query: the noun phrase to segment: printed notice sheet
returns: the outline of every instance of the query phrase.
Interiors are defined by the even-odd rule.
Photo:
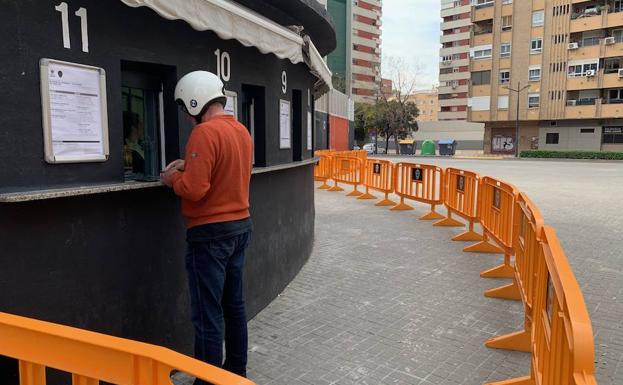
[[[291,122],[290,101],[280,100],[280,149],[287,149],[291,148]]]
[[[103,118],[102,107],[106,105],[101,102],[106,93],[102,88],[100,69],[50,61],[47,66],[45,74],[47,78],[47,107],[44,100],[44,114],[47,113],[47,140],[51,140],[51,146],[47,145],[45,150],[53,152],[45,156],[54,162],[106,160],[107,151],[107,130],[106,123]]]
[[[307,150],[312,150],[312,113],[308,111],[307,116]]]

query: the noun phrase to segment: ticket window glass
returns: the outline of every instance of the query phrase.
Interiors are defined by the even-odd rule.
[[[292,90],[292,125],[291,123],[292,132],[293,147],[292,149],[293,161],[302,161],[303,139],[303,131],[302,100],[302,90]]]
[[[122,80],[123,141],[124,176],[126,180],[154,181],[158,179],[160,170],[163,166],[164,159],[163,155],[164,141],[162,132],[163,128],[163,113],[162,109],[163,87],[161,82],[156,78],[143,74],[131,72],[124,72]]]

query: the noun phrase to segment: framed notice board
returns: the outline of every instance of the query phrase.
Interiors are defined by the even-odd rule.
[[[40,59],[42,111],[45,157],[46,162],[54,164],[59,163],[102,162],[108,160],[109,152],[106,83],[105,71],[101,68],[49,59]]]

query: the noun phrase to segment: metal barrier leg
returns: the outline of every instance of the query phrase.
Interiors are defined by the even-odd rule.
[[[357,198],[358,199],[365,200],[376,199],[376,196],[375,196],[369,192],[369,188],[367,186],[366,188],[366,192]]]
[[[465,225],[464,223],[452,218],[452,213],[448,212],[448,217],[434,223],[433,226],[450,227],[464,227]]]
[[[337,181],[336,181],[334,186],[328,189],[327,191],[334,192],[340,191],[344,191],[344,189],[339,186]]]
[[[328,183],[327,185],[327,180],[324,180],[322,185],[318,187],[318,189],[327,190],[331,188],[331,187]]]
[[[531,332],[528,330],[524,330],[515,332],[501,336],[491,338],[485,342],[485,346],[491,348],[508,350],[524,352],[531,352]]]
[[[535,381],[529,376],[525,376],[527,377],[521,377],[509,380],[508,380],[484,384],[487,385],[535,385]]]
[[[457,235],[453,237],[452,238],[453,241],[466,241],[470,242],[472,241],[476,242],[483,241],[484,237],[480,234],[474,231],[474,224],[471,220],[470,222],[468,231],[465,232]]]
[[[514,281],[510,284],[495,288],[487,290],[484,294],[486,297],[503,299],[514,300],[521,300],[521,294],[518,286],[515,279],[512,280]]]
[[[354,190],[348,194],[345,195],[347,196],[354,197],[358,197],[362,195],[363,195],[363,193],[357,190],[357,185],[354,185]]]
[[[510,262],[510,255],[505,254],[504,263],[498,266],[488,270],[481,272],[480,275],[483,278],[514,278],[514,269]]]
[[[23,361],[19,361],[19,369],[20,385],[46,385],[46,381],[45,366],[28,362]]]
[[[423,220],[434,220],[444,218],[443,215],[442,215],[435,211],[436,205],[431,205],[431,211],[418,219]]]
[[[403,211],[414,210],[414,207],[411,206],[404,203],[404,198],[402,197],[401,196],[400,203],[396,205],[389,210],[394,211]]]
[[[505,252],[499,247],[489,242],[487,237],[485,236],[483,240],[473,245],[465,247],[463,250],[464,252],[487,253],[498,254],[502,254]]]
[[[376,203],[375,206],[395,206],[396,204],[395,202],[389,199],[389,194],[387,193],[385,193],[385,198],[382,200]]]

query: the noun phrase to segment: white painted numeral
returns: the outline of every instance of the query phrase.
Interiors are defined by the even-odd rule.
[[[71,43],[69,31],[69,17],[68,6],[66,2],[61,2],[59,5],[55,6],[55,10],[61,13],[62,25],[63,43],[63,47],[67,49],[71,49]],[[85,8],[81,7],[75,13],[76,16],[80,17],[81,21],[82,52],[89,52],[88,28],[87,11]]]
[[[55,6],[55,10],[61,13],[62,24],[63,44],[64,48],[69,49],[71,48],[71,45],[69,31],[68,6],[66,2],[61,2],[59,5]]]
[[[287,75],[286,71],[282,71],[281,79],[282,81],[282,90],[283,94],[286,94],[287,92]]]
[[[81,26],[82,46],[82,51],[88,53],[89,51],[88,27],[87,12],[85,8],[81,7],[75,14],[76,16],[80,17],[81,21]]]
[[[231,61],[229,53],[225,51],[221,52],[219,48],[214,52],[217,59],[217,76],[221,78],[225,82],[230,80],[231,74]]]

